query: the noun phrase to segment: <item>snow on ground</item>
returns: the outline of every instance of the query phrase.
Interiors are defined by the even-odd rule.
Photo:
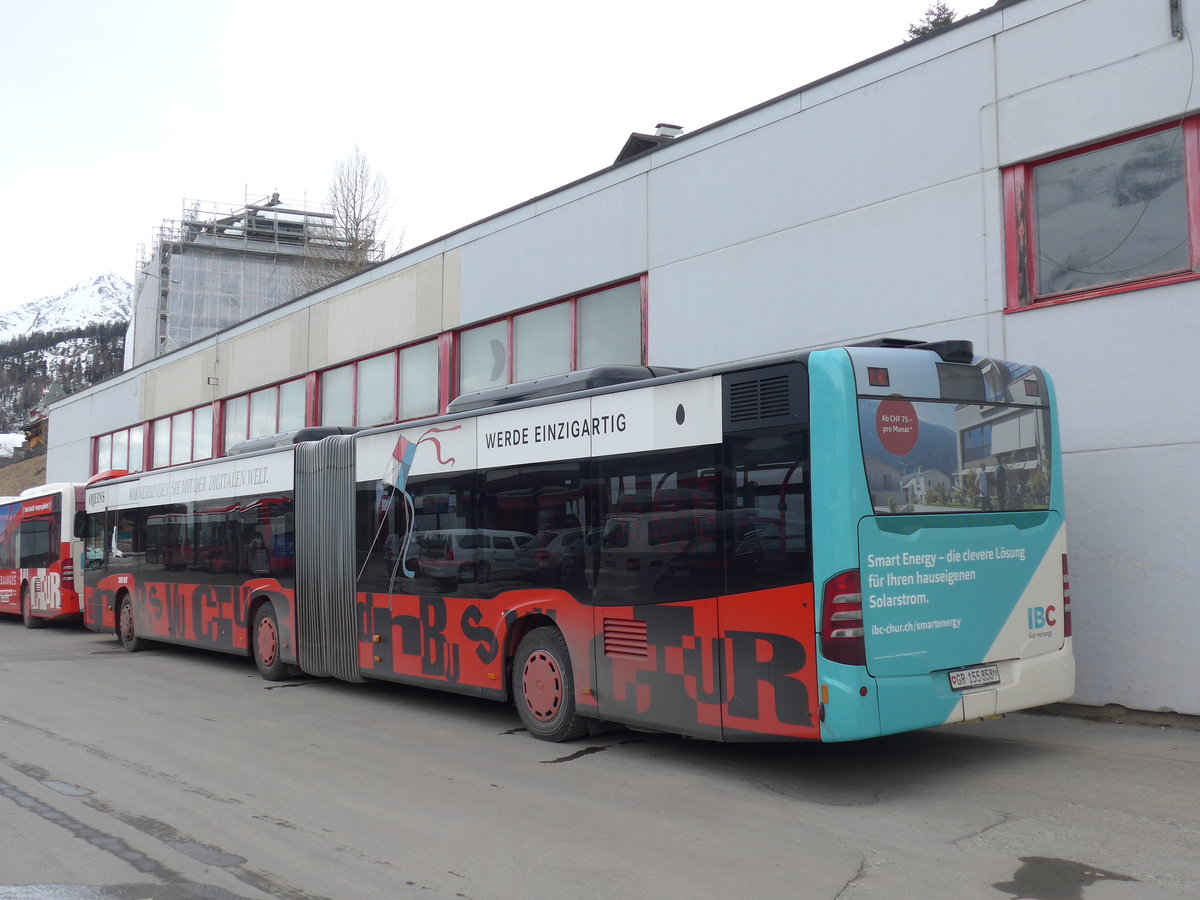
[[[25,442],[25,435],[22,433],[14,434],[0,434],[0,457],[12,457],[14,448]]]

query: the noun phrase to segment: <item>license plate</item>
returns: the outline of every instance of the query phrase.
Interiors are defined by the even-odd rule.
[[[958,690],[995,685],[1000,683],[1000,673],[997,665],[986,665],[948,672],[950,684],[953,690]]]

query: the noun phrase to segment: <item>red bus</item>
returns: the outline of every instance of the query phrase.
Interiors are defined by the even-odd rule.
[[[73,536],[75,513],[83,511],[83,489],[80,484],[56,483],[28,489],[17,498],[5,498],[0,503],[0,613],[19,614],[28,628],[39,627],[49,620],[78,616],[82,613],[81,592],[76,585],[76,576],[83,568],[83,541]]]
[[[20,522],[20,500],[16,497],[0,497],[0,613],[17,615],[21,614],[20,595],[20,576],[17,559],[17,538]]]
[[[380,679],[513,702],[529,734],[552,742],[581,736],[602,721],[719,740],[850,740],[973,719],[1066,699],[1074,683],[1062,484],[1051,382],[1038,367],[975,356],[970,342],[889,342],[787,353],[689,371],[620,367],[572,373],[458,398],[446,416],[299,443],[97,483],[87,491],[88,628],[114,632],[129,651],[152,639],[252,656],[263,677],[277,681],[296,671],[354,681]],[[193,549],[167,554],[165,532]]]

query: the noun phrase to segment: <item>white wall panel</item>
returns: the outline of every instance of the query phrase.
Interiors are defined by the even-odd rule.
[[[651,266],[664,265],[943,183],[980,171],[982,164],[980,110],[992,99],[990,45],[979,44],[858,91],[653,170],[650,190]]]
[[[1200,578],[1200,555],[1195,552],[1200,484],[1191,474],[1200,471],[1200,444],[1068,454],[1066,460],[1068,537],[1077,674],[1077,702],[1097,705],[1115,703],[1137,708],[1200,714],[1200,652],[1200,614],[1196,605]]]
[[[1168,2],[1155,0],[1087,0],[1049,14],[1027,18],[1023,24],[1011,25],[996,36],[998,96],[1008,97],[1068,78],[1085,80],[1099,68],[1134,56],[1173,40],[1171,35]],[[1014,12],[1028,6],[1033,13],[1033,4],[1021,3]],[[1097,23],[1111,23],[1111,27],[1097,27]]]
[[[1179,80],[1179,66],[1163,66],[1164,56],[1155,55],[1141,56],[1082,75],[1057,81],[1004,99],[999,103],[1000,133],[1000,160],[1005,165],[1051,154],[1179,116],[1184,112],[1187,99],[1187,80]],[[1163,51],[1186,64],[1188,50],[1174,43]],[[1193,96],[1190,104],[1193,109],[1200,96]]]
[[[606,191],[589,194],[516,226],[492,233],[461,247],[461,322],[470,323],[642,272],[647,269],[645,175],[616,183]]]
[[[1188,345],[1200,331],[1200,291],[1194,282],[1009,314],[1006,318],[1007,351],[1011,358],[1042,362],[1052,376],[1058,395],[1064,447],[1069,452],[1138,447],[1200,441],[1200,400],[1190,382],[1192,351]]]
[[[986,325],[969,321],[987,312],[980,177],[973,177],[923,191],[653,270],[649,279],[651,363],[688,366],[902,330],[923,335],[946,322],[951,336],[986,342]]]
[[[86,480],[89,475],[92,458],[92,436],[143,421],[139,378],[119,377],[105,384],[105,390],[81,392],[55,404],[49,414],[47,450],[47,482]]]

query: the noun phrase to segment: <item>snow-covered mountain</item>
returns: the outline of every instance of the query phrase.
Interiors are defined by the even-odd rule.
[[[60,294],[31,301],[0,315],[0,342],[35,333],[54,332],[118,322],[128,322],[131,315],[133,286],[123,278],[111,272],[82,281]]]
[[[37,299],[0,315],[0,432],[15,432],[41,414],[46,401],[84,388],[122,371],[124,336],[132,304],[132,286],[120,276],[110,273],[83,281],[59,295]]]

